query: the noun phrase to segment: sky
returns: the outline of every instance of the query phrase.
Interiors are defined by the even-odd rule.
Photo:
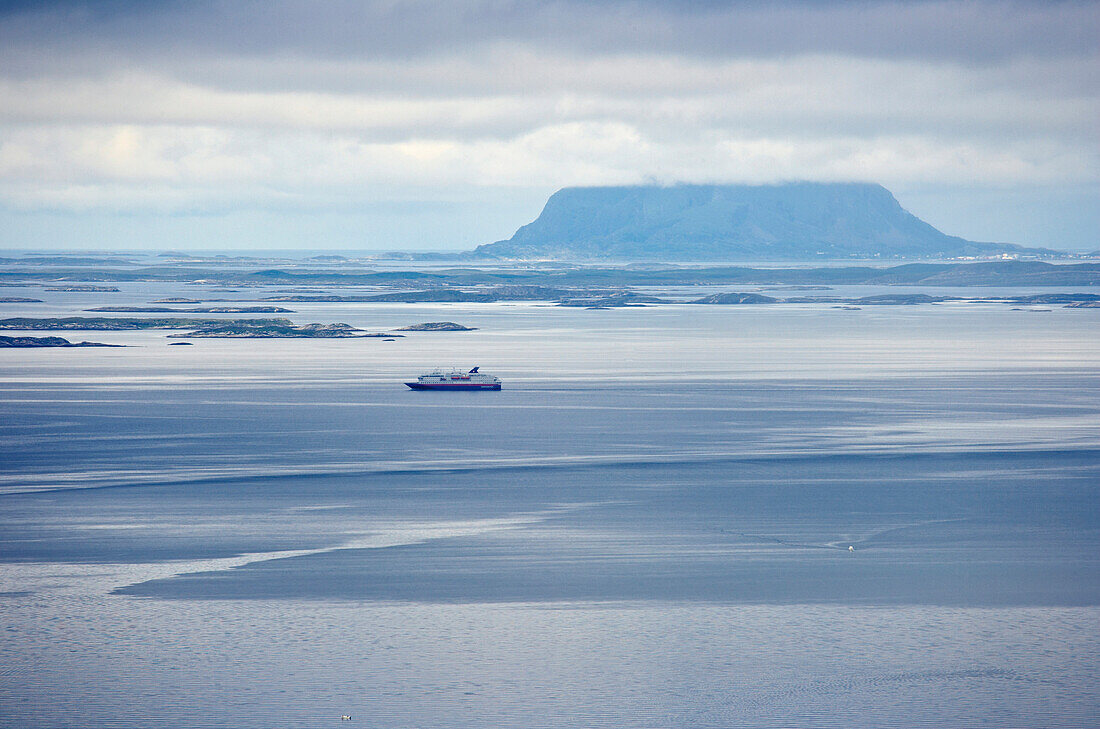
[[[951,235],[1067,250],[1100,250],[1100,2],[797,0],[749,2],[628,0],[364,0],[144,0],[0,2],[0,248],[72,250],[249,250],[451,250],[504,239],[536,216],[552,191],[574,185],[871,181],[886,185],[906,208]]]

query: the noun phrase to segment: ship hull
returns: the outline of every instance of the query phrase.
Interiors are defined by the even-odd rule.
[[[443,384],[427,384],[416,382],[407,382],[406,385],[414,390],[490,390],[497,391],[501,390],[501,383],[496,383],[475,384],[467,383]]]

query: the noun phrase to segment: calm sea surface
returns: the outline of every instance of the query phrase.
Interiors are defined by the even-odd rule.
[[[0,726],[275,727],[366,726],[372,727],[1091,726],[1100,719],[1100,310],[959,303],[849,310],[820,305],[707,307],[679,305],[592,311],[525,303],[475,305],[287,304],[295,321],[342,321],[377,332],[424,321],[456,321],[479,330],[363,340],[194,340],[194,346],[168,346],[167,332],[69,332],[65,337],[130,345],[119,349],[0,349]],[[83,307],[195,294],[194,288],[127,284],[119,295],[34,292],[46,304],[4,305],[3,316],[75,316]],[[429,367],[452,364],[500,375],[506,386],[500,393],[414,393],[401,384]]]

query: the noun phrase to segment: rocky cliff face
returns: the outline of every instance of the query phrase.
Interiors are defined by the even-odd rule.
[[[565,188],[552,195],[537,220],[519,229],[511,239],[478,247],[473,255],[486,258],[656,260],[672,261],[785,260],[863,257],[900,258],[937,258],[1024,250],[1012,245],[977,243],[945,234],[904,210],[890,192],[878,184],[853,183],[797,183],[777,185],[702,185]]]

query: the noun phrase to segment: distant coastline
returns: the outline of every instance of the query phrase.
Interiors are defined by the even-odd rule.
[[[403,267],[379,270],[375,261],[349,261],[338,267],[316,266],[306,261],[273,269],[264,265],[271,262],[258,259],[253,266],[196,266],[168,263],[111,268],[61,266],[24,268],[0,265],[0,286],[26,288],[56,286],[60,282],[176,282],[224,287],[373,285],[399,290],[470,286],[536,286],[553,289],[639,285],[794,285],[1027,286],[1100,285],[1100,262],[1052,263],[1041,261],[1006,260],[975,262],[911,263],[879,266],[861,265],[820,266],[811,264],[764,267],[733,265],[682,265],[663,263],[625,265],[550,263],[539,264],[487,263],[479,267]],[[331,300],[332,293],[275,295],[263,301],[274,302]],[[242,299],[209,299],[205,301],[235,302]]]
[[[0,335],[0,348],[57,348],[86,347],[123,347],[124,345],[85,341],[74,343],[60,337],[13,337]]]

